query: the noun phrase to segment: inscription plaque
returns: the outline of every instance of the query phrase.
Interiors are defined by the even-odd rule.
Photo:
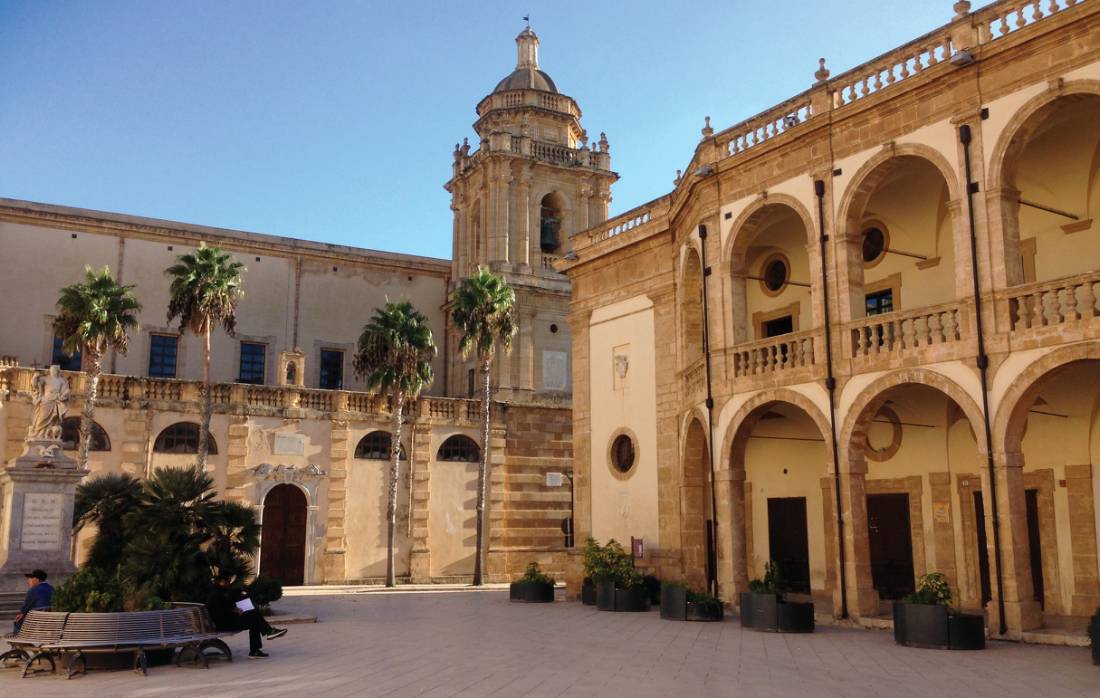
[[[21,537],[20,545],[23,550],[37,550],[44,551],[59,550],[61,546],[61,526],[63,494],[27,493],[24,497]]]

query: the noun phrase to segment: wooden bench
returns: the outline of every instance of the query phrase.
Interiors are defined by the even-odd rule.
[[[187,657],[195,664],[208,668],[206,649],[213,649],[232,662],[232,652],[221,638],[235,633],[217,632],[203,604],[175,604],[170,609],[155,611],[108,613],[68,613],[36,610],[28,613],[19,632],[3,638],[12,646],[10,650],[0,655],[0,663],[15,660],[23,662],[23,676],[47,670],[56,672],[55,658],[60,658],[65,665],[67,678],[86,671],[86,655],[94,653],[133,653],[133,669],[143,675],[147,673],[147,650],[167,649],[175,651],[175,662],[178,667]]]

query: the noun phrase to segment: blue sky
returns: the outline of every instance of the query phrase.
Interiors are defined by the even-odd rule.
[[[515,38],[528,12],[541,41],[540,63],[561,89],[579,102],[588,133],[608,132],[614,168],[622,177],[613,190],[612,213],[626,210],[669,191],[675,170],[688,162],[707,113],[718,130],[807,88],[822,55],[835,75],[946,22],[952,16],[951,1],[763,2],[741,0],[689,3],[643,0],[608,2],[376,2],[275,0],[97,1],[0,0],[0,63],[4,74],[0,112],[0,196],[82,207],[395,251],[450,258],[451,222],[446,191],[454,143],[471,136],[475,104],[515,67]]]

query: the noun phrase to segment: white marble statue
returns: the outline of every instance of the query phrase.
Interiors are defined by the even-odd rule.
[[[50,365],[48,374],[35,376],[32,383],[32,400],[34,407],[33,419],[28,431],[27,440],[37,439],[60,440],[62,431],[62,421],[67,411],[71,394],[68,380],[61,375],[59,365]]]

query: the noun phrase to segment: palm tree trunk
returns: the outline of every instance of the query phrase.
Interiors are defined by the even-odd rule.
[[[483,414],[481,460],[478,475],[478,488],[476,510],[476,552],[473,582],[473,586],[480,586],[483,582],[483,561],[485,557],[486,539],[486,525],[485,512],[488,487],[490,478],[489,465],[490,399],[490,379],[491,357],[486,357],[481,359],[481,365],[483,388]]]
[[[210,367],[211,345],[211,323],[207,321],[204,327],[204,355],[202,391],[201,397],[202,407],[202,416],[198,443],[197,466],[200,471],[205,471],[209,445],[208,439],[211,419],[212,405],[210,391]]]
[[[88,470],[88,458],[92,429],[94,421],[94,409],[101,369],[101,355],[89,351],[89,360],[87,390],[83,407],[80,428],[80,438],[78,456],[79,467],[83,470]]]
[[[404,396],[398,393],[393,396],[392,414],[393,424],[390,450],[391,462],[388,490],[389,497],[387,513],[388,529],[388,538],[386,587],[395,587],[396,512],[398,504],[398,486],[400,474],[400,458],[401,436]]]

